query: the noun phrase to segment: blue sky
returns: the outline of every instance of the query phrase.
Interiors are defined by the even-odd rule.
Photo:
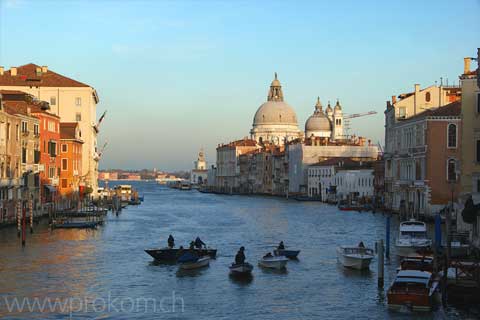
[[[362,135],[383,143],[383,112],[385,103],[392,95],[412,90],[415,82],[424,87],[435,83],[441,77],[456,82],[463,69],[463,57],[474,55],[480,43],[480,30],[478,19],[480,0],[440,1],[204,1],[38,1],[2,0],[0,10],[0,64],[7,68],[33,62],[96,87],[100,96],[99,115],[107,108],[108,113],[101,129],[100,142],[108,139],[109,145],[101,164],[102,168],[157,168],[169,170],[190,168],[199,148],[204,147],[209,162],[214,162],[216,144],[248,136],[256,108],[265,101],[269,85],[276,70],[283,87],[286,101],[295,108],[301,130],[319,95],[324,105],[339,98],[345,114],[376,110],[378,115],[352,120],[350,133]]]

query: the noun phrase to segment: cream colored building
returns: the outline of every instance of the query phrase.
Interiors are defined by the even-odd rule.
[[[191,171],[190,176],[190,182],[193,184],[199,185],[206,184],[208,176],[207,162],[206,162],[204,153],[203,149],[199,152],[197,160],[194,163],[194,167]]]
[[[19,90],[31,94],[40,100],[49,102],[51,108],[50,112],[60,117],[62,122],[78,122],[80,127],[81,137],[84,142],[82,153],[82,169],[83,175],[79,184],[92,187],[93,190],[98,190],[98,166],[99,156],[97,152],[97,137],[98,129],[96,126],[96,107],[99,101],[99,98],[95,89],[88,85],[69,78],[49,70],[47,66],[40,66],[33,64],[29,64],[18,67],[12,67],[6,71],[0,66],[0,89],[13,90]]]
[[[254,117],[253,126],[250,132],[252,138],[259,143],[266,143],[266,142],[277,145],[282,145],[287,141],[291,141],[300,138],[302,138],[303,134],[299,128],[296,114],[293,108],[284,101],[284,97],[281,85],[275,72],[275,77],[271,84],[269,92],[267,97],[267,101],[259,107]]]

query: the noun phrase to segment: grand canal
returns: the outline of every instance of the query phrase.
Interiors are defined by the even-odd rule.
[[[146,197],[142,206],[128,208],[117,217],[109,213],[106,225],[96,230],[49,230],[45,222],[37,226],[33,235],[28,234],[26,247],[22,250],[15,228],[0,229],[0,317],[15,318],[61,319],[68,318],[133,319],[290,319],[411,318],[411,312],[392,312],[387,309],[384,291],[377,289],[376,260],[372,262],[369,272],[346,270],[336,263],[335,247],[342,244],[355,244],[362,240],[367,246],[374,247],[374,241],[385,237],[385,217],[380,214],[340,212],[333,206],[267,197],[255,197],[203,194],[196,191],[177,191],[146,182],[133,185]],[[198,235],[210,246],[219,248],[218,257],[211,263],[210,267],[194,273],[178,273],[176,265],[155,265],[143,250],[150,247],[165,246],[168,234],[173,234],[178,244],[186,244]],[[266,272],[256,266],[257,259],[276,245],[282,239],[288,247],[302,249],[299,261],[289,261],[287,273]],[[241,281],[229,277],[228,267],[240,245],[246,246],[247,260],[255,264],[253,278]],[[416,315],[419,319],[479,317],[454,308]],[[32,302],[36,298],[40,303],[56,301],[66,305],[41,308],[37,306],[12,309],[12,300]],[[391,282],[397,262],[393,257],[386,269],[385,287]],[[397,222],[392,220],[392,230],[396,230]]]

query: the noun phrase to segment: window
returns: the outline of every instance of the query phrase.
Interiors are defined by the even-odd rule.
[[[476,99],[477,113],[480,113],[480,93],[479,91],[476,95]]]
[[[431,100],[431,96],[430,92],[427,92],[425,96],[425,98],[426,102],[430,102]]]
[[[48,152],[51,158],[52,157],[56,157],[57,153],[57,145],[55,141],[49,141],[48,146]]]
[[[55,167],[49,167],[49,178],[53,178],[55,177],[55,173],[56,171]]]
[[[34,135],[37,136],[39,135],[39,124],[34,124]]]
[[[476,141],[476,162],[479,163],[480,163],[480,139]]]
[[[23,133],[27,133],[28,131],[28,123],[26,121],[22,121],[21,126],[21,132]]]
[[[56,105],[56,98],[57,97],[54,96],[50,97],[50,105]]]
[[[61,179],[61,188],[67,188],[67,179]]]
[[[16,139],[18,142],[19,138],[19,126],[17,123],[16,128]]]
[[[62,153],[66,153],[68,150],[67,144],[62,144],[62,150],[61,148],[62,152]]]
[[[449,124],[448,127],[448,148],[456,148],[457,146],[457,126],[454,124]]]
[[[24,165],[27,161],[27,150],[24,146],[22,149],[22,163],[24,163]]]
[[[81,106],[81,98],[80,97],[76,97],[75,100],[75,105],[77,106]]]
[[[10,138],[10,132],[11,124],[9,123],[7,123],[7,133],[6,131],[7,140],[11,139]]]
[[[447,169],[447,180],[450,181],[455,181],[457,180],[456,173],[456,160],[454,159],[450,159],[448,160]]]
[[[52,121],[48,121],[48,131],[52,132],[56,132],[55,124],[56,123]]]
[[[81,113],[76,113],[76,121],[79,122],[81,121]]]
[[[406,108],[404,107],[399,107],[399,118],[405,118],[406,116]]]
[[[67,158],[63,158],[62,161],[62,171],[64,171],[68,170],[68,160]]]

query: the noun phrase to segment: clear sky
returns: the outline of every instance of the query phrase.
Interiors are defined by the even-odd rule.
[[[168,170],[191,168],[200,147],[204,147],[209,161],[214,162],[216,144],[248,136],[256,109],[265,101],[269,85],[276,70],[282,84],[286,101],[295,108],[301,129],[312,110],[319,95],[324,105],[339,98],[345,113],[354,113],[376,110],[378,115],[352,120],[352,132],[383,143],[383,113],[385,102],[393,95],[412,90],[415,82],[423,87],[433,84],[442,77],[452,83],[463,70],[463,57],[474,55],[480,43],[480,0],[438,1],[214,1],[42,1],[0,0],[0,64],[7,68],[33,62],[93,86],[99,94],[98,116],[107,108],[108,114],[101,128],[100,143],[108,139],[109,143],[100,168],[156,168]]]

